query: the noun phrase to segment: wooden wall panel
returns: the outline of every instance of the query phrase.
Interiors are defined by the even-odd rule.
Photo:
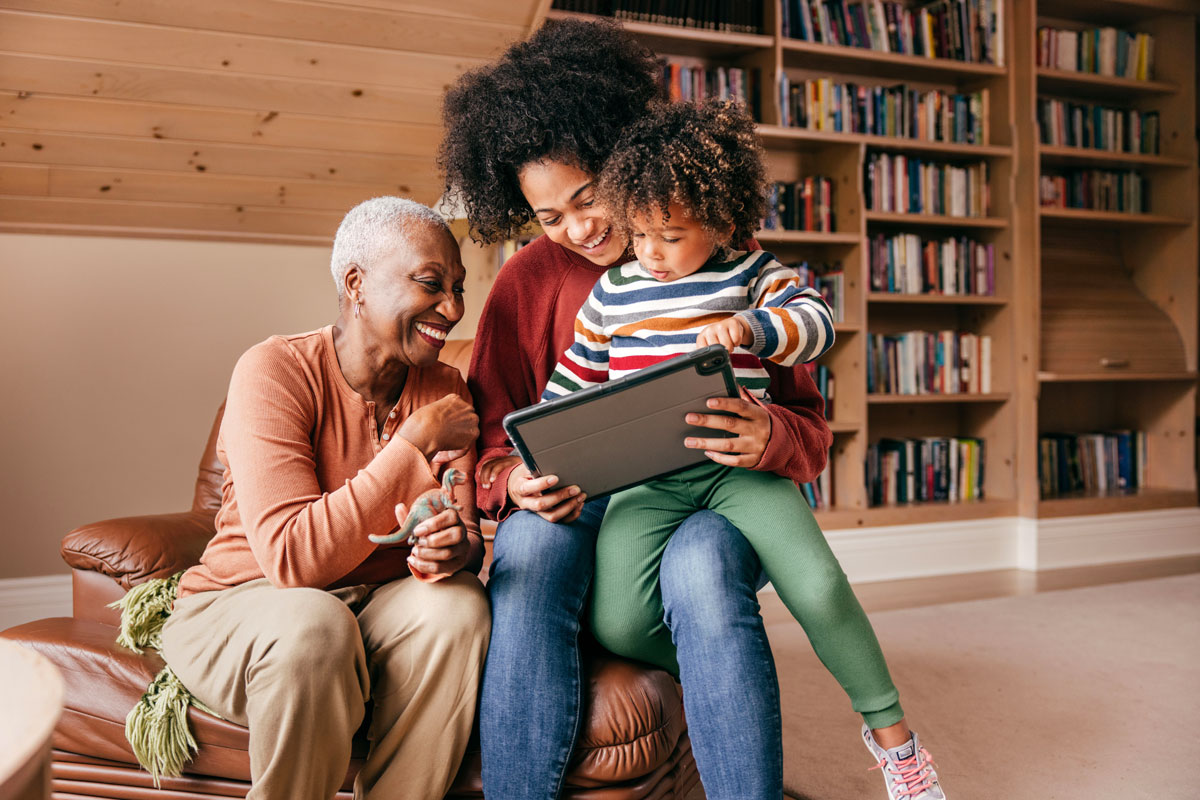
[[[541,23],[549,0],[497,3],[487,0],[210,0],[196,5],[167,0],[0,0],[0,230],[178,237],[327,244],[345,209],[371,196],[392,192],[433,204],[442,192],[434,156],[441,137],[441,97],[447,85]]]

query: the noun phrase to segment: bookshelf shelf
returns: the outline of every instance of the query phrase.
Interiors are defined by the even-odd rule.
[[[820,148],[830,144],[865,145],[874,148],[902,152],[930,153],[949,156],[968,156],[973,158],[990,157],[1009,157],[1012,153],[1012,147],[1000,145],[979,145],[929,141],[906,138],[811,130],[804,128],[765,124],[759,124],[758,130],[761,137],[770,144],[788,144],[798,147]]]
[[[910,226],[915,225],[926,226],[996,229],[1007,228],[1009,224],[1008,219],[1001,217],[963,217],[927,214],[906,214],[889,212],[873,211],[868,210],[863,213],[867,222]]]
[[[1011,394],[1006,392],[995,392],[991,393],[955,393],[933,394],[867,394],[867,402],[871,405],[931,404],[982,403],[1004,403],[1010,399]]]
[[[1042,371],[1038,373],[1038,381],[1042,383],[1100,383],[1126,381],[1161,382],[1192,382],[1200,378],[1200,373],[1192,371],[1176,372],[1119,372],[1115,371],[1088,373],[1063,373]]]
[[[983,295],[948,295],[878,292],[870,292],[867,299],[869,303],[900,305],[934,305],[957,306],[961,305],[974,306],[1004,306],[1009,302],[1003,297]]]
[[[834,327],[835,333],[842,334],[853,334],[861,331],[863,326],[861,324],[844,322],[835,322]]]
[[[755,238],[761,243],[804,244],[853,245],[861,243],[862,237],[856,233],[849,233],[763,229],[755,234]]]
[[[828,421],[828,425],[832,433],[836,435],[844,435],[857,434],[862,426],[858,423]]]
[[[1138,491],[1100,495],[1080,495],[1043,499],[1038,502],[1037,512],[1038,518],[1049,518],[1140,511],[1196,506],[1197,494],[1195,490],[1155,489],[1151,488]]]
[[[1016,501],[1012,499],[984,499],[957,503],[939,502],[904,504],[879,506],[860,509],[834,508],[815,512],[815,516],[822,529],[829,530],[898,525],[923,524],[946,521],[963,521],[1011,516],[1016,513]]]
[[[1180,87],[1174,83],[1158,80],[1139,80],[1040,67],[1037,70],[1037,80],[1039,91],[1055,94],[1084,95],[1091,97],[1128,97],[1142,95],[1167,94],[1177,92]]]
[[[1181,168],[1191,166],[1187,159],[1170,156],[1117,152],[1086,148],[1040,145],[1038,151],[1042,165],[1096,165],[1108,167],[1119,167],[1123,166],[1145,168]]]
[[[785,66],[802,66],[806,68],[867,72],[892,78],[900,68],[907,78],[916,79],[923,77],[937,79],[953,78],[976,79],[980,77],[998,77],[1006,74],[1005,68],[993,65],[949,59],[883,52],[865,48],[826,44],[783,38],[782,43]]]
[[[1065,224],[1088,225],[1156,226],[1186,226],[1195,221],[1184,217],[1150,213],[1119,212],[1064,208],[1042,207],[1037,210],[1042,221]]]
[[[622,25],[656,53],[715,59],[743,56],[758,51],[771,51],[775,45],[775,37],[770,35],[724,32],[688,27],[630,21],[624,21]],[[566,19],[571,18],[596,19],[595,15],[550,9],[547,13],[547,19]]]

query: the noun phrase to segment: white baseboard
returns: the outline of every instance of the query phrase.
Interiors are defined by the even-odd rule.
[[[1037,537],[1036,560],[1032,568],[1040,570],[1200,554],[1200,508],[1187,508],[1046,519],[1037,521]]]
[[[1011,517],[977,520],[827,531],[827,539],[852,583],[860,583],[1014,568],[1032,571],[1200,554],[1200,508],[1175,509],[1047,519]]]
[[[836,530],[827,531],[827,539],[851,582],[867,582],[1011,568],[1016,566],[1015,518],[992,518],[967,521]]]
[[[49,575],[36,577],[0,579],[0,630],[47,617],[70,616],[72,608],[71,599],[71,575]]]

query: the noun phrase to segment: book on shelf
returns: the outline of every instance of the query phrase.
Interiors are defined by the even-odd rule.
[[[1143,431],[1121,429],[1087,433],[1045,433],[1039,436],[1039,491],[1043,499],[1077,494],[1100,495],[1133,491],[1146,486],[1147,438]]]
[[[862,48],[882,52],[1003,65],[1004,41],[1003,0],[937,0],[916,8],[890,0],[779,0],[782,36],[803,41]]]
[[[943,329],[935,332],[913,331],[896,334],[870,334],[867,338],[867,394],[910,395],[949,394],[986,394],[991,392],[991,336]]]
[[[833,506],[833,457],[831,452],[824,468],[815,481],[799,484],[799,489],[813,511],[826,510]]]
[[[1063,169],[1059,170],[1043,171],[1039,184],[1039,198],[1041,207],[1080,209],[1132,213],[1145,213],[1149,211],[1148,182],[1142,174],[1136,170]]]
[[[1154,155],[1159,153],[1159,114],[1156,110],[1147,112],[1083,103],[1073,103],[1055,99],[1039,98],[1037,102],[1037,120],[1040,143],[1046,145],[1098,149],[1103,151]]]
[[[923,237],[916,234],[887,234],[877,233],[869,241],[870,287],[873,292],[950,295],[995,295],[995,246],[963,236],[939,239]]]
[[[867,490],[870,506],[877,506],[918,502],[964,502],[984,499],[985,457],[985,440],[977,438],[940,437],[920,437],[901,439],[884,438],[868,446],[866,469]]]
[[[723,32],[744,33],[762,33],[764,3],[744,0],[706,0],[702,2],[695,0],[554,0],[552,7],[560,10],[614,17],[620,20],[694,28]]]
[[[807,261],[798,261],[786,265],[797,272],[803,285],[817,291],[829,306],[835,323],[844,321],[845,306],[844,291],[845,280],[843,267],[840,261],[829,263],[811,263]]]
[[[896,213],[927,214],[967,217],[987,216],[990,209],[990,191],[988,183],[988,164],[983,161],[965,165],[933,162],[920,158],[897,154],[875,152],[869,154],[865,167],[865,190],[867,209],[876,211]]]
[[[760,226],[766,230],[777,230],[833,232],[835,228],[833,181],[828,177],[817,175],[808,177],[796,182],[778,182],[767,184],[767,212]]]
[[[1154,37],[1148,34],[1107,27],[1076,30],[1042,26],[1037,29],[1037,66],[1046,68],[1141,80],[1151,80],[1154,70]]]
[[[740,103],[757,120],[761,121],[759,98],[759,70],[720,66],[711,66],[673,58],[660,59],[662,83],[671,101],[692,101],[704,99],[712,99]]]
[[[824,418],[828,421],[833,421],[833,405],[835,386],[833,374],[828,366],[814,362],[807,362],[801,365],[809,374],[825,402]]]
[[[967,144],[988,144],[987,121],[989,113],[989,91],[984,89],[969,93],[953,93],[935,89],[922,91],[904,84],[885,86],[838,82],[825,77],[793,81],[785,71],[779,75],[779,95],[783,126],[838,133],[850,133]]]

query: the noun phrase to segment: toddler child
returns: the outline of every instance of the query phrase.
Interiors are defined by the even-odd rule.
[[[545,389],[544,400],[592,386],[708,344],[720,343],[729,350],[736,379],[745,395],[766,404],[769,379],[760,359],[788,366],[820,357],[835,341],[830,310],[816,292],[801,285],[799,276],[767,252],[732,250],[729,243],[750,241],[765,206],[765,170],[753,123],[737,106],[719,103],[660,105],[624,135],[599,178],[598,199],[630,237],[636,259],[607,271],[597,283],[575,320],[575,342],[560,360]],[[846,691],[863,720],[862,737],[883,772],[890,800],[944,800],[932,762],[907,724],[875,634],[797,485],[779,475],[721,464],[727,457],[710,453],[713,461],[613,494],[598,535],[591,618],[593,635],[610,651],[647,660],[678,675],[672,640],[663,618],[645,619],[646,609],[662,610],[658,579],[661,557],[676,527],[694,512],[705,508],[722,514],[745,535],[786,607],[804,629],[817,655]],[[643,631],[654,628],[655,651],[647,653]]]

